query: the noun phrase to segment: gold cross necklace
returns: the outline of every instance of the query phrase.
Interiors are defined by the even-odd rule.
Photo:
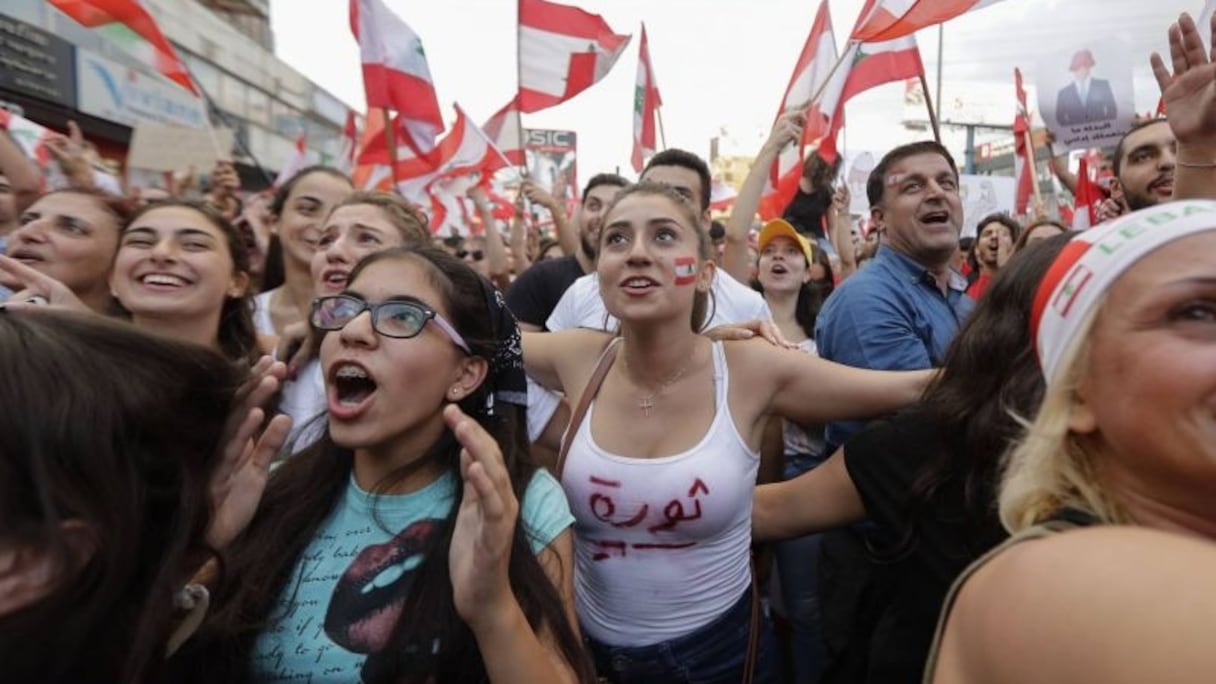
[[[692,365],[696,357],[695,349],[688,362],[683,365],[680,369],[659,384],[651,393],[638,398],[637,404],[639,409],[643,412],[644,417],[650,417],[651,411],[655,406],[655,400],[669,387],[683,377],[686,372]],[[624,348],[622,347],[622,360],[627,372],[629,367]]]

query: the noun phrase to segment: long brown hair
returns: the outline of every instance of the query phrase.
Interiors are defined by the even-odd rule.
[[[57,579],[49,595],[0,618],[0,657],[6,682],[146,682],[160,669],[172,619],[174,593],[209,555],[204,535],[210,520],[209,483],[219,460],[219,445],[238,385],[247,374],[217,354],[199,346],[149,336],[127,324],[95,316],[44,311],[0,312],[0,529],[0,542],[46,555],[53,562]],[[93,542],[86,553],[74,549],[62,526],[68,520],[84,529]]]
[[[248,530],[227,550],[225,578],[215,593],[211,620],[177,658],[181,681],[245,682],[250,679],[251,657],[257,636],[275,620],[274,609],[303,553],[342,496],[353,470],[353,452],[334,444],[327,431],[317,443],[287,460],[272,476],[261,505]],[[459,444],[447,430],[421,460],[440,463],[456,484],[456,492],[439,533],[427,549],[398,622],[378,661],[374,682],[423,681],[428,675],[440,682],[480,682],[486,679],[482,658],[469,628],[460,619],[454,607],[448,557],[453,524],[464,486],[459,470]],[[400,246],[367,255],[349,275],[353,283],[369,265],[384,261],[408,261],[424,267],[451,315],[451,321],[473,351],[493,365],[498,346],[487,299],[493,292],[493,287],[460,260],[430,246]],[[558,593],[528,544],[530,531],[517,523],[509,563],[510,584],[531,627],[548,631],[583,683],[594,680]],[[503,454],[516,496],[522,501],[537,468],[530,458],[524,408],[498,401],[492,416],[485,411],[487,397],[495,390],[489,379],[458,404],[494,437]],[[411,664],[400,655],[437,639],[443,649],[425,665],[426,674],[410,671]],[[411,464],[392,474],[374,489],[385,492],[417,465]]]
[[[954,516],[968,527],[968,542],[977,554],[987,549],[980,545],[1000,530],[994,530],[996,485],[1003,456],[1025,429],[1018,416],[1033,415],[1043,396],[1044,384],[1030,334],[1031,309],[1040,281],[1073,234],[1068,233],[1043,240],[1014,255],[995,278],[948,350],[943,370],[926,392],[923,402],[925,417],[932,422],[948,446],[922,467],[909,495],[908,521],[931,512],[930,500],[949,498]],[[901,554],[912,550],[917,526],[911,524],[895,550]]]

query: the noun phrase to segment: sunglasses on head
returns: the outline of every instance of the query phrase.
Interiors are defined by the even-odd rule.
[[[461,249],[456,254],[457,258],[464,259],[470,256],[473,261],[480,261],[484,258],[484,254],[482,250],[472,250],[472,251]]]
[[[370,311],[372,327],[375,332],[385,337],[400,339],[412,338],[420,334],[428,321],[433,321],[451,340],[454,344],[468,354],[472,353],[466,341],[445,318],[422,303],[412,299],[395,299],[373,304],[359,297],[348,294],[317,297],[313,302],[309,322],[314,328],[324,331],[339,331],[366,311]]]

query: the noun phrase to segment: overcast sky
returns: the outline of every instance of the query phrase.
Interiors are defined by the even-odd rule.
[[[725,129],[729,136],[723,151],[753,154],[771,122],[818,8],[817,0],[576,0],[580,7],[602,15],[617,32],[636,36],[607,78],[568,103],[523,118],[526,127],[572,129],[578,132],[580,179],[618,167],[628,174],[632,131],[632,93],[636,69],[638,22],[647,23],[653,67],[665,106],[662,111],[668,144],[708,156],[709,140]],[[944,102],[963,97],[1013,116],[1012,70],[1020,66],[1029,85],[1034,83],[1040,56],[1110,40],[1123,41],[1135,66],[1136,106],[1142,113],[1155,107],[1158,93],[1147,64],[1151,50],[1166,51],[1166,26],[1183,10],[1198,14],[1203,0],[1006,0],[946,24],[942,60]],[[516,84],[516,3],[511,0],[384,0],[422,38],[446,119],[452,120],[451,102],[457,101],[478,124],[511,98]],[[365,110],[357,47],[349,30],[347,0],[271,0],[277,54],[288,63],[359,110]],[[903,128],[902,84],[878,88],[850,102],[844,143],[849,148],[881,151],[919,135]],[[829,0],[837,41],[842,47],[863,0]],[[936,88],[938,62],[937,31],[932,29],[917,34],[931,90]],[[947,142],[961,151],[962,133],[946,131]]]

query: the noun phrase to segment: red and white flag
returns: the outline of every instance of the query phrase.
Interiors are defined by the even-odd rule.
[[[41,169],[45,170],[50,164],[53,159],[47,144],[57,133],[19,115],[0,109],[0,129],[7,131],[8,135],[20,148],[25,155]]]
[[[724,212],[730,209],[733,205],[738,195],[737,191],[731,186],[727,184],[720,179],[714,178],[711,183],[710,208],[715,211],[720,211]]]
[[[518,95],[506,105],[501,108],[487,120],[483,127],[484,131],[494,144],[513,165],[522,167],[525,163],[524,137],[522,133],[520,122],[519,100]]]
[[[1077,184],[1074,199],[1074,208],[1072,222],[1072,229],[1077,230],[1085,230],[1098,224],[1098,206],[1105,196],[1097,185],[1090,177],[1087,158],[1081,157],[1076,179]]]
[[[420,154],[432,149],[436,138],[445,128],[425,53],[419,36],[379,0],[350,0],[349,6],[351,29],[360,46],[363,76],[368,107],[394,110],[399,113],[401,143]]]
[[[1024,215],[1028,212],[1029,204],[1037,178],[1036,167],[1033,149],[1029,148],[1026,143],[1030,128],[1030,115],[1027,103],[1027,98],[1020,69],[1015,68],[1015,89],[1017,100],[1017,107],[1013,127],[1015,142],[1015,178],[1017,178],[1015,208],[1018,215]]]
[[[892,0],[882,4],[864,23],[855,29],[852,38],[866,42],[874,42],[891,40],[911,35],[920,30],[949,20],[965,13],[981,9],[996,4],[1002,0]]]
[[[467,191],[479,183],[480,179],[474,176],[441,179],[434,182],[427,189],[430,205],[430,229],[432,234],[447,237],[457,235],[467,237],[475,234],[474,228],[476,211],[471,200],[467,195]]]
[[[871,43],[850,39],[841,58],[842,64],[837,68],[824,92],[819,105],[823,112],[829,113],[829,128],[818,149],[818,153],[826,162],[833,163],[837,157],[836,139],[840,129],[844,127],[844,110],[846,102],[859,93],[886,83],[900,81],[922,75],[924,70],[914,35],[908,35],[894,40]],[[854,31],[876,13],[890,4],[902,0],[866,0],[855,26]]]
[[[350,173],[355,167],[356,156],[359,148],[359,139],[357,127],[356,115],[353,110],[349,110],[343,130],[342,142],[334,165],[341,170]]]
[[[523,113],[530,113],[554,106],[571,98],[600,80],[609,72],[629,42],[629,36],[616,34],[601,16],[589,13],[579,8],[538,0],[518,0],[519,105]]]
[[[286,160],[274,182],[273,186],[277,188],[289,180],[299,171],[307,166],[307,153],[305,132],[301,130],[296,139],[293,151],[290,157]]]
[[[482,179],[487,179],[497,170],[512,164],[493,143],[487,134],[470,121],[462,109],[456,105],[456,120],[451,129],[432,151],[420,156],[406,156],[398,161],[395,174],[397,191],[404,197],[420,204],[426,203],[430,186],[437,181],[476,174]]]
[[[795,67],[776,117],[792,110],[804,111],[806,120],[801,140],[785,148],[771,166],[769,178],[763,193],[759,209],[762,218],[766,220],[780,216],[796,193],[802,171],[804,146],[819,141],[828,131],[828,116],[821,110],[820,101],[812,102],[813,98],[823,90],[837,61],[837,51],[827,0],[821,0],[813,25]]]
[[[384,109],[374,108],[368,111],[365,117],[364,128],[355,158],[355,168],[352,174],[352,185],[359,189],[389,191],[393,189],[392,170],[387,161],[387,146],[384,142],[384,132],[385,122]],[[378,148],[384,152],[384,161],[378,162],[364,157],[376,157],[374,151]]]
[[[50,4],[83,26],[94,29],[155,68],[159,72],[196,96],[199,95],[186,66],[180,59],[169,40],[164,36],[154,19],[138,0],[47,0]]]
[[[658,108],[663,106],[649,56],[647,33],[643,22],[639,46],[638,69],[635,83],[633,117],[633,146],[631,160],[634,170],[639,173],[643,170],[645,161],[657,151],[656,136],[656,120]]]

